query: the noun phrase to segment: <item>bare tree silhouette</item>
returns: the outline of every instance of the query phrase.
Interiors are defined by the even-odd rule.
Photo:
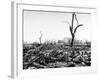
[[[41,45],[42,43],[42,39],[43,35],[41,31],[40,30],[40,34],[39,41]]]
[[[75,12],[73,13],[72,14],[72,18],[71,25],[67,22],[69,26],[70,32],[72,37],[71,40],[70,47],[73,47],[74,40],[75,38],[75,34],[77,30],[80,26],[83,26],[83,24],[79,24],[78,21],[77,17]],[[73,29],[75,19],[77,23],[77,26],[74,28]]]

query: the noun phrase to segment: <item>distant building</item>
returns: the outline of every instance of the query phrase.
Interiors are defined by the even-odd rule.
[[[77,45],[84,45],[89,44],[91,43],[87,41],[87,42],[83,40],[80,40],[74,39],[74,43],[72,44]],[[71,38],[67,37],[66,37],[62,40],[58,40],[58,43],[63,44],[65,44],[70,45],[71,41]]]
[[[70,43],[71,42],[71,38],[67,37],[65,37],[64,40],[65,43]]]

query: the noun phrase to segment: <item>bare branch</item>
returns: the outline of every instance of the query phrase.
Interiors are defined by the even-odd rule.
[[[83,26],[83,24],[79,24],[81,25],[77,25],[77,26],[74,30],[74,34],[75,34],[77,29],[81,26]]]
[[[78,23],[79,25],[78,20],[76,14],[75,13],[75,18],[78,26]]]
[[[73,29],[74,17],[75,13],[73,13],[72,16],[72,24],[71,25]]]
[[[41,31],[40,30],[41,38],[43,35]]]
[[[67,24],[70,26],[71,26],[69,22],[67,20]]]
[[[41,31],[40,30],[40,35],[39,40],[41,45],[42,41],[41,42],[42,38],[43,35]]]
[[[73,31],[71,26],[69,28],[72,36],[73,32]]]

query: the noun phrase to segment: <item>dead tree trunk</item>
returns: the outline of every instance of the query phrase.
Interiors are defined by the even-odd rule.
[[[75,38],[75,34],[77,30],[80,26],[83,26],[83,24],[79,24],[78,21],[78,20],[75,13],[72,13],[72,19],[71,26],[69,23],[69,27],[72,38],[71,39],[70,47],[73,47],[74,40]],[[77,24],[78,25],[74,28],[73,29],[74,25],[74,21],[76,20]]]
[[[74,42],[74,37],[75,37],[73,33],[72,37],[70,47],[72,47]]]
[[[42,44],[42,37],[43,35],[40,31],[40,35],[39,40],[40,44]]]

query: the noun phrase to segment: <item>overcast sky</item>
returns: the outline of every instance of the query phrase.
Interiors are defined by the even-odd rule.
[[[45,12],[41,11],[43,12],[35,11],[24,11],[24,21],[23,25],[24,29],[23,27],[24,31],[23,29],[24,33],[24,42],[30,43],[34,42],[38,42],[39,41],[40,33],[41,32],[43,34],[42,41],[43,42],[47,40],[51,40],[49,41],[53,40],[55,41],[59,40],[63,40],[65,37],[69,38],[67,37],[71,38],[71,35],[69,29],[69,24],[68,26],[67,22],[71,23],[72,13],[68,13],[52,12]],[[78,19],[79,23],[84,25],[85,26],[81,26],[80,29],[79,27],[76,33],[76,38],[80,40],[89,40],[90,42],[91,38],[91,14],[80,14],[78,13],[76,14]],[[75,28],[76,24],[76,22],[74,26]]]

